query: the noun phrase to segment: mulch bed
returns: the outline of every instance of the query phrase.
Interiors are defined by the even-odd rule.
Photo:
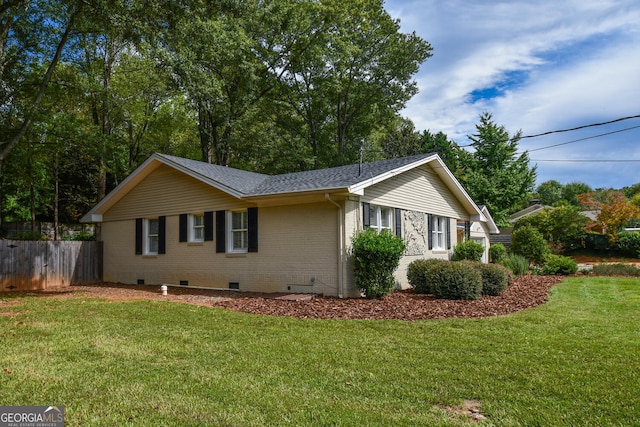
[[[562,281],[563,277],[528,275],[516,277],[501,296],[485,296],[478,300],[468,301],[438,300],[429,295],[417,294],[411,290],[396,291],[379,300],[355,299],[351,298],[343,299],[321,296],[305,301],[291,301],[275,299],[273,295],[263,294],[170,287],[167,296],[161,295],[160,286],[106,284],[86,286],[75,286],[61,289],[27,293],[36,295],[62,297],[77,297],[90,295],[118,301],[136,299],[161,300],[213,307],[221,307],[240,312],[274,316],[287,316],[301,318],[334,319],[387,319],[410,320],[452,318],[476,318],[503,315],[541,305],[548,299],[550,288]]]

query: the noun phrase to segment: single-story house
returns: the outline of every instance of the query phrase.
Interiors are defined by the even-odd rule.
[[[153,154],[82,218],[82,222],[99,223],[104,244],[103,277],[105,281],[127,284],[162,284],[262,292],[305,292],[344,297],[360,296],[360,292],[354,281],[349,253],[352,237],[363,228],[388,229],[405,239],[406,250],[396,274],[398,287],[407,287],[406,269],[411,261],[421,258],[450,258],[453,247],[463,238],[481,239],[487,247],[490,233],[498,231],[487,212],[479,208],[436,154],[425,154],[402,158],[310,171],[277,175],[267,175],[161,154]],[[456,233],[458,223],[466,224],[464,234]]]

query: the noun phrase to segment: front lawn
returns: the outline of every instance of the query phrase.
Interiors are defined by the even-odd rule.
[[[502,426],[561,425],[637,425],[640,412],[640,282],[637,278],[573,277],[555,287],[548,304],[504,317],[417,321],[311,320],[243,314],[220,309],[157,301],[108,302],[92,298],[13,297],[0,294],[0,404],[5,405],[65,405],[66,426],[159,426],[364,425],[457,426],[471,421],[460,409],[469,400],[485,419],[481,424]]]

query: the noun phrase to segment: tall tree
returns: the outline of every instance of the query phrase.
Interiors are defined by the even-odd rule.
[[[81,17],[84,6],[83,1],[4,1],[0,7],[0,89],[2,96],[0,103],[2,113],[0,117],[0,172],[9,155],[30,129],[39,110],[47,88],[71,34]]]
[[[572,205],[577,206],[581,205],[578,195],[586,193],[593,192],[593,190],[590,186],[585,183],[581,182],[570,182],[564,186],[562,194],[562,199],[566,200]]]
[[[479,204],[486,205],[498,225],[508,225],[508,216],[533,191],[536,175],[536,167],[529,167],[529,158],[527,152],[518,155],[518,142],[520,138],[521,131],[510,137],[504,126],[499,126],[494,122],[491,113],[485,112],[480,117],[480,122],[476,126],[477,133],[469,137],[475,150],[472,156],[472,160],[464,169],[459,177],[472,198]]]
[[[412,79],[422,62],[431,56],[431,45],[414,34],[404,34],[399,31],[399,24],[389,16],[380,0],[360,0],[346,3],[338,0],[323,0],[315,21],[311,21],[308,25],[318,37],[315,43],[296,58],[287,72],[281,76],[281,103],[280,116],[294,114],[293,120],[282,120],[293,124],[288,129],[302,129],[315,158],[314,168],[349,163],[356,160],[361,141],[369,137],[377,126],[391,122],[395,115],[417,91],[417,86]]]
[[[550,180],[542,183],[537,187],[536,192],[536,196],[540,199],[541,204],[551,206],[558,202],[562,199],[562,194],[564,187],[561,183],[555,180]]]

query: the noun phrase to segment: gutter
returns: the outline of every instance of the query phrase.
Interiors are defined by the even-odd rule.
[[[338,297],[343,299],[343,292],[344,270],[343,262],[344,242],[344,220],[343,209],[341,205],[332,199],[329,193],[325,193],[325,199],[334,205],[338,208],[338,225],[339,223],[338,232],[338,263],[337,268],[338,290]]]

